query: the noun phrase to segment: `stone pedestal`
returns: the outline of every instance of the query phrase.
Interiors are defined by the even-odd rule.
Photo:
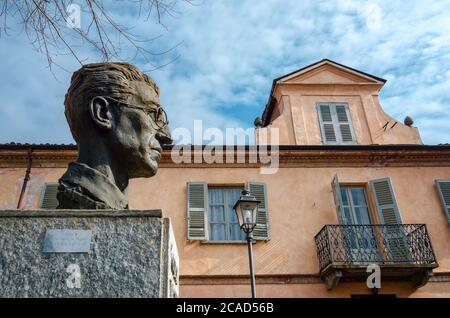
[[[161,210],[140,211],[82,210],[37,210],[35,211],[0,211],[0,297],[43,297],[47,298],[60,297],[141,297],[150,298],[178,296],[178,254],[169,219],[163,218]]]

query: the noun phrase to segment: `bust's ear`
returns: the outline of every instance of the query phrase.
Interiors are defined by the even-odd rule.
[[[112,115],[109,102],[104,98],[99,96],[95,96],[97,97],[92,98],[89,109],[90,111],[90,115],[95,124],[104,129],[111,129],[112,125]]]

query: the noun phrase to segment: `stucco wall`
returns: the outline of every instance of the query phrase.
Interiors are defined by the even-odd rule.
[[[273,97],[283,106],[281,115],[273,119],[267,127],[257,129],[256,140],[257,144],[276,143],[284,145],[318,145],[323,144],[316,107],[316,103],[348,103],[352,121],[358,144],[422,144],[418,129],[414,127],[409,127],[403,124],[403,118],[395,119],[384,111],[379,100],[379,93],[383,84],[365,83],[349,80],[342,76],[338,77],[327,69],[323,69],[319,72],[320,76],[306,79],[292,79],[285,82],[277,83],[273,92]],[[269,133],[272,128],[279,128],[279,141],[269,139],[269,143],[257,137]],[[387,123],[386,130],[382,127]]]
[[[17,208],[17,206],[25,174],[26,168],[0,168],[0,209],[13,209]]]
[[[149,179],[137,179],[132,181],[129,191],[130,207],[135,209],[162,208],[164,213],[172,219],[182,262],[180,275],[221,275],[244,274],[247,270],[247,251],[243,245],[214,245],[186,241],[186,181],[203,181],[213,184],[243,184],[248,181],[262,181],[267,183],[271,239],[268,243],[259,242],[254,246],[255,258],[255,270],[257,274],[316,274],[318,270],[318,262],[315,248],[314,237],[325,224],[334,224],[338,223],[330,182],[336,172],[341,183],[359,183],[390,176],[392,181],[403,223],[426,223],[435,249],[440,266],[436,271],[450,271],[450,229],[441,206],[434,184],[435,179],[450,178],[450,167],[441,168],[397,167],[393,168],[298,168],[280,169],[276,175],[260,175],[258,169],[231,169],[227,168],[191,169],[166,168],[159,171],[156,177]]]
[[[450,229],[441,206],[434,184],[434,179],[450,179],[450,167],[387,167],[281,168],[275,175],[261,175],[259,168],[183,168],[161,168],[154,178],[132,180],[129,187],[130,209],[162,209],[165,216],[171,217],[180,257],[180,276],[201,275],[246,275],[248,271],[248,258],[245,244],[209,244],[186,240],[186,181],[202,181],[212,184],[229,184],[242,185],[248,181],[262,181],[267,183],[271,241],[255,243],[254,250],[256,275],[317,275],[319,270],[314,237],[325,224],[334,224],[338,222],[330,184],[335,172],[342,183],[366,183],[372,179],[387,177],[391,178],[403,223],[426,223],[439,264],[435,272],[450,272]],[[65,170],[60,168],[33,168],[29,185],[24,200],[24,209],[33,209],[39,206],[42,187],[45,182],[55,182]],[[0,192],[2,196],[0,202],[0,209],[7,209],[16,204],[25,169],[1,169]],[[322,283],[316,286],[305,284],[277,285],[277,294],[302,296],[303,292],[320,296],[330,296]],[[181,296],[201,296],[205,290],[198,286],[184,286],[181,290]],[[217,296],[244,293],[245,286],[237,286],[230,289],[217,289]],[[412,296],[425,290],[430,293],[433,285],[427,285],[424,289],[410,292]],[[271,288],[269,285],[266,292],[262,286],[260,292],[270,295]],[[348,295],[344,288],[342,295]]]
[[[324,284],[258,284],[256,288],[256,296],[263,298],[287,298],[291,297],[296,298],[321,297],[349,297],[352,295],[368,295],[370,293],[364,283],[341,283],[335,290],[327,291]],[[431,282],[419,289],[414,289],[407,283],[382,283],[380,294],[393,294],[397,297],[410,297],[414,298],[421,297],[427,298],[430,297],[449,298],[450,283],[435,282]],[[216,297],[242,298],[251,296],[249,283],[240,285],[194,285],[182,286],[180,292],[181,297],[213,298]]]

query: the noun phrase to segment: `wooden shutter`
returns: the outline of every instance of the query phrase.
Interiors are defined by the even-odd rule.
[[[381,179],[373,180],[370,183],[374,196],[380,223],[386,225],[391,225],[402,224],[392,185],[390,178],[385,178]],[[403,227],[390,226],[382,227],[382,235],[385,243],[387,262],[395,262],[393,263],[408,261],[411,257],[409,251],[407,237]]]
[[[255,196],[257,200],[261,201],[258,207],[257,224],[253,232],[253,238],[256,240],[270,240],[269,216],[267,200],[267,192],[265,183],[257,182],[247,182],[247,188],[251,194]]]
[[[187,240],[208,240],[208,190],[206,182],[188,182],[187,185]]]
[[[347,105],[335,105],[335,109],[337,122],[337,126],[339,127],[340,136],[342,144],[343,143],[353,143],[354,140],[352,126],[351,126],[349,110]]]
[[[448,222],[450,223],[450,180],[435,180],[436,185],[443,207],[444,211],[447,217]]]
[[[373,180],[370,183],[374,196],[376,204],[378,214],[379,218],[381,224],[402,224],[397,205],[394,193],[392,187],[391,183],[390,178],[385,178],[381,179]]]
[[[337,141],[335,129],[333,122],[333,118],[332,111],[330,105],[320,104],[322,105],[318,105],[318,115],[322,134],[323,142],[326,144],[332,143],[336,143]]]
[[[58,205],[57,195],[59,183],[45,183],[41,198],[41,209],[56,209]]]
[[[322,134],[323,144],[352,144],[356,143],[356,140],[351,121],[351,118],[348,105],[344,104],[318,104],[317,106],[318,116]]]
[[[335,202],[338,219],[339,223],[342,224],[347,224],[344,219],[344,215],[343,208],[341,191],[337,174],[335,174],[331,184],[334,198],[334,202]]]

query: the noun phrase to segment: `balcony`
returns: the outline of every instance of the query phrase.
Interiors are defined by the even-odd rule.
[[[381,274],[381,281],[410,281],[415,288],[425,285],[432,274],[432,270],[438,266],[425,224],[397,224],[395,225],[325,225],[315,237],[320,267],[320,275],[324,279],[328,289],[334,289],[341,279],[347,281],[365,281],[371,273],[366,272],[367,266],[371,264],[376,264],[380,266]]]

